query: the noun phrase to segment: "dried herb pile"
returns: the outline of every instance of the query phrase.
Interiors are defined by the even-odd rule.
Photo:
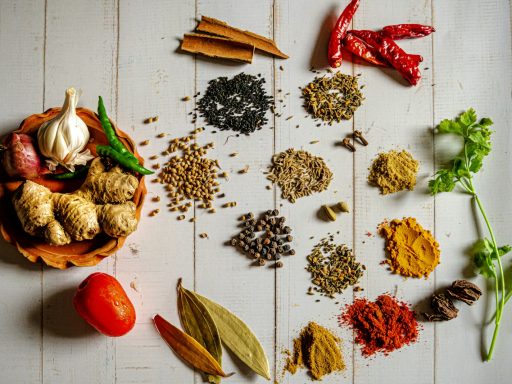
[[[231,130],[248,135],[253,132],[262,128],[268,121],[266,114],[273,102],[273,98],[267,94],[264,88],[265,79],[263,78],[243,73],[240,73],[232,78],[222,77],[211,80],[203,97],[198,101],[197,105],[201,116],[204,117],[208,125],[212,125],[222,130]]]
[[[333,372],[345,370],[345,363],[339,345],[341,340],[330,331],[314,322],[310,322],[301,332],[299,337],[294,340],[294,349],[293,354],[288,351],[289,356],[286,363],[285,369],[294,375],[299,368],[307,368],[310,374],[314,380],[321,380],[323,376],[327,375]]]
[[[307,255],[308,265],[305,269],[311,273],[311,280],[315,287],[309,289],[308,293],[315,291],[331,298],[333,298],[335,294],[343,292],[348,286],[355,285],[362,276],[365,266],[357,262],[353,253],[345,244],[337,245],[333,243],[333,236],[322,239],[313,249],[310,255]]]
[[[187,212],[192,205],[192,200],[203,201],[196,206],[199,208],[207,209],[212,213],[216,212],[211,203],[220,189],[218,179],[222,174],[218,174],[219,165],[218,161],[206,158],[207,151],[213,147],[213,143],[200,146],[194,142],[198,133],[205,128],[197,128],[191,135],[184,137],[172,139],[167,150],[164,154],[169,154],[180,151],[181,153],[173,156],[165,163],[157,180],[166,186],[170,200],[169,206],[171,211],[179,211],[183,213]],[[177,218],[182,221],[186,216],[182,214]]]
[[[269,261],[275,261],[275,267],[282,267],[283,263],[279,260],[285,255],[295,255],[295,251],[289,244],[293,239],[291,234],[292,230],[290,227],[285,225],[286,217],[279,217],[279,211],[276,209],[266,211],[257,218],[252,212],[242,216],[242,229],[240,233],[231,240],[231,244],[239,249],[253,259],[258,265],[263,266]]]
[[[416,341],[418,337],[418,324],[414,312],[410,309],[410,305],[404,302],[399,302],[395,297],[385,294],[378,297],[374,303],[364,298],[356,299],[352,304],[347,306],[345,312],[339,316],[340,324],[352,326],[356,333],[355,343],[362,345],[362,352],[363,356],[368,357],[373,355],[378,352],[382,352],[386,355],[393,351]]]
[[[351,119],[354,113],[361,104],[364,99],[359,87],[357,77],[344,74],[340,72],[336,72],[330,76],[326,75],[321,77],[317,77],[310,83],[302,89],[302,95],[304,102],[304,107],[314,118],[323,120],[331,125],[334,122]]]
[[[282,197],[293,203],[299,198],[310,195],[316,192],[321,192],[327,189],[333,177],[334,176],[321,157],[315,156],[304,150],[296,150],[292,148],[273,156],[271,165],[267,177],[271,181],[278,184],[282,192]]]
[[[393,150],[386,153],[380,153],[371,165],[368,181],[371,184],[379,187],[380,191],[384,195],[397,192],[404,190],[413,190],[416,183],[416,177],[419,167],[419,163],[414,159],[410,153],[404,150],[398,152]]]

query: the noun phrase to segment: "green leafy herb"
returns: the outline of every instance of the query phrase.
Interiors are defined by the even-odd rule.
[[[434,179],[429,182],[429,187],[432,194],[452,191],[457,185],[473,197],[486,224],[490,237],[477,241],[474,247],[473,262],[479,273],[485,277],[494,280],[495,292],[496,313],[494,319],[495,326],[493,336],[486,358],[487,362],[491,359],[497,338],[504,305],[512,295],[512,291],[506,293],[506,283],[501,258],[512,250],[509,245],[498,247],[492,228],[485,211],[473,184],[473,176],[482,168],[483,160],[491,152],[491,136],[492,132],[489,127],[494,123],[488,118],[483,118],[478,121],[476,112],[471,108],[453,120],[444,119],[437,128],[438,133],[444,134],[448,133],[456,135],[463,139],[463,149],[450,163],[448,167],[438,170]]]

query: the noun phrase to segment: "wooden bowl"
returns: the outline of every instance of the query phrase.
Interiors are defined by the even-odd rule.
[[[0,232],[6,241],[16,246],[20,253],[32,262],[42,259],[47,265],[64,270],[70,265],[81,266],[93,266],[97,264],[104,258],[111,255],[122,247],[127,237],[113,238],[102,233],[92,239],[61,246],[48,245],[43,239],[32,236],[23,231],[11,201],[12,194],[24,180],[10,181],[6,175],[0,175]],[[91,140],[87,146],[93,155],[97,155],[95,149],[97,144],[108,144],[99,119],[93,111],[83,108],[77,108],[77,114],[85,122],[89,129]],[[26,118],[15,132],[27,134],[35,137],[37,131],[42,123],[56,116],[61,108],[52,108],[41,114],[35,114]],[[47,187],[54,192],[71,192],[79,188],[85,179],[85,175],[82,179],[61,181],[43,176],[31,180]],[[139,175],[139,185],[134,195],[133,201],[136,206],[136,216],[139,221],[145,196],[147,192],[143,177]],[[123,144],[143,163],[142,159],[137,152],[133,140],[125,133],[111,120],[112,125]]]

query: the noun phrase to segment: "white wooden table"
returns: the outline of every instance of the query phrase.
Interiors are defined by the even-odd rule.
[[[232,132],[212,134],[209,127],[199,139],[203,142],[215,141],[216,149],[210,153],[234,176],[221,188],[238,206],[210,215],[197,209],[197,223],[179,222],[165,209],[166,199],[154,204],[150,198],[163,193],[160,185],[148,182],[149,192],[140,227],[118,254],[93,268],[74,268],[62,271],[29,263],[4,241],[0,242],[0,383],[199,383],[202,379],[175,357],[154,330],[150,317],[157,312],[178,325],[175,285],[180,276],[186,285],[225,305],[244,319],[261,339],[279,383],[308,383],[305,371],[282,378],[283,350],[310,319],[335,330],[342,337],[347,369],[343,374],[324,377],[324,383],[511,383],[512,311],[507,307],[493,362],[481,362],[481,323],[494,306],[490,293],[473,307],[464,307],[457,319],[447,323],[424,324],[418,342],[386,357],[363,359],[350,330],[338,327],[336,318],[342,304],[350,303],[355,295],[350,289],[339,297],[340,304],[304,294],[309,286],[305,257],[318,238],[339,230],[336,240],[353,246],[358,258],[368,266],[357,295],[373,298],[388,291],[415,305],[452,280],[469,276],[467,249],[478,237],[469,198],[461,194],[428,195],[426,185],[440,159],[442,143],[434,141],[431,128],[444,118],[451,118],[470,106],[494,120],[493,150],[476,181],[500,242],[512,242],[512,178],[511,29],[509,0],[363,0],[352,25],[358,29],[375,29],[388,24],[414,22],[436,25],[434,37],[402,42],[408,51],[424,55],[422,83],[416,87],[407,87],[394,71],[343,63],[342,72],[361,75],[366,100],[353,119],[331,127],[320,127],[304,114],[299,89],[314,77],[309,68],[325,65],[325,40],[333,19],[348,1],[264,0],[128,1],[4,0],[0,1],[0,134],[13,130],[25,116],[62,104],[65,87],[74,86],[83,90],[81,105],[94,109],[98,95],[103,95],[112,117],[139,142],[150,138],[150,145],[139,149],[146,158],[163,150],[166,141],[154,137],[163,131],[176,138],[194,129],[189,114],[195,104],[179,100],[205,89],[208,80],[221,75],[231,76],[242,71],[265,76],[269,92],[291,92],[284,103],[277,103],[283,117],[271,120],[268,127],[248,137],[226,139]],[[290,59],[283,61],[257,54],[252,65],[228,65],[176,52],[179,37],[193,29],[200,14],[215,17],[274,39]],[[70,301],[79,282],[95,270],[114,274],[126,288],[138,311],[135,330],[123,338],[106,338],[92,330],[75,314]],[[442,248],[441,263],[429,279],[403,279],[378,264],[384,259],[383,240],[374,234],[381,220],[412,216],[435,234]],[[250,210],[258,211],[279,207],[294,228],[296,257],[286,259],[283,269],[249,267],[249,260],[223,243],[236,233],[236,217]],[[324,157],[336,176],[328,191],[291,203],[281,200],[279,190],[267,190],[264,172],[273,154],[291,147],[302,148]],[[408,149],[421,163],[416,191],[384,197],[367,185],[367,167],[378,152],[399,148]],[[354,209],[331,224],[318,220],[315,213],[322,204],[345,200]],[[352,153],[335,144],[354,129],[363,130],[371,144]],[[238,365],[226,352],[225,370],[238,372],[225,383],[265,382]],[[157,124],[143,125],[143,119],[158,114]],[[153,219],[146,214],[158,207],[163,211]],[[235,174],[247,164],[250,168],[247,175]],[[140,292],[128,287],[136,278]],[[209,233],[209,239],[198,238],[201,232]],[[227,155],[237,150],[240,154],[236,159]],[[490,327],[483,340],[490,341]]]

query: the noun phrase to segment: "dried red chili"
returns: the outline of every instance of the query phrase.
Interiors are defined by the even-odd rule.
[[[379,66],[388,66],[379,56],[378,51],[373,47],[368,44],[364,41],[348,32],[343,41],[343,46],[346,50],[359,57],[360,57],[369,62]]]
[[[338,317],[341,324],[350,325],[356,332],[355,342],[362,345],[362,354],[366,357],[370,356],[378,352],[382,352],[386,355],[391,352],[405,345],[415,342],[418,338],[418,323],[413,312],[408,304],[404,302],[400,302],[395,298],[389,295],[385,294],[378,297],[375,302],[371,302],[366,299],[356,299],[352,305],[348,305],[344,313]]]
[[[435,32],[435,28],[430,26],[418,24],[398,24],[396,25],[391,25],[383,27],[382,32],[383,35],[390,38],[394,40],[414,38],[423,37],[427,36],[434,32]]]
[[[331,33],[328,46],[328,62],[331,67],[336,68],[340,66],[342,62],[342,42],[347,32],[348,28],[357,9],[359,5],[360,0],[352,0],[347,6],[341,14],[338,19]]]
[[[388,62],[412,85],[417,85],[421,78],[421,74],[418,67],[418,63],[410,59],[409,55],[404,51],[390,38],[385,37],[381,39],[380,44],[377,48],[380,55]]]

